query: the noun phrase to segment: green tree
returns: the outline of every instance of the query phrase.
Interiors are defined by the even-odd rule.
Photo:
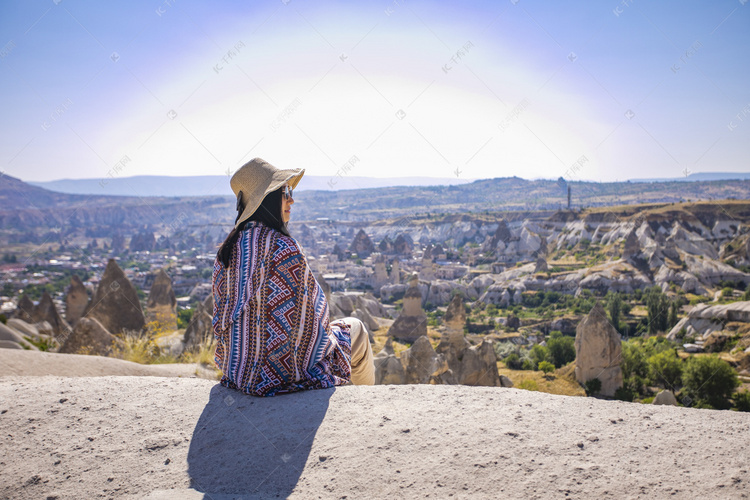
[[[709,356],[691,357],[685,367],[682,378],[688,396],[692,398],[699,405],[706,404],[713,408],[724,409],[729,407],[728,401],[735,389],[739,384],[737,373],[727,362],[714,355]]]
[[[634,339],[622,343],[621,360],[620,366],[623,374],[623,389],[622,394],[616,397],[623,400],[632,401],[634,397],[642,393],[647,382],[648,374],[648,365],[646,359],[645,351],[638,340]]]
[[[558,331],[552,331],[550,337],[547,342],[547,346],[550,358],[555,367],[559,368],[574,360],[576,356],[575,347],[575,342],[573,338],[568,336],[564,336]]]
[[[541,361],[538,366],[539,370],[540,370],[545,373],[545,378],[550,373],[554,371],[555,367],[553,364],[547,361]]]
[[[611,295],[607,304],[607,308],[609,313],[612,324],[615,328],[615,329],[619,330],[620,318],[622,310],[622,299],[619,293],[615,293]]]
[[[539,344],[535,344],[532,348],[529,353],[529,358],[532,364],[532,369],[537,370],[540,363],[544,361],[549,361],[550,359],[549,351],[546,347]]]
[[[683,362],[672,348],[653,355],[646,360],[650,380],[654,383],[666,389],[674,390],[681,385],[683,366]]]
[[[668,319],[668,323],[667,328],[670,329],[674,327],[678,322],[678,313],[679,305],[677,300],[671,302],[669,310]]]
[[[646,297],[647,318],[649,334],[655,334],[661,331],[666,331],[668,322],[669,300],[667,296],[663,293],[659,287],[655,286],[648,290]]]

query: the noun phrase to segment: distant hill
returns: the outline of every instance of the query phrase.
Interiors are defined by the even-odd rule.
[[[630,182],[696,182],[705,181],[728,180],[745,180],[750,179],[750,173],[738,172],[708,172],[704,173],[692,173],[686,176],[673,178],[654,178],[630,179]]]
[[[466,184],[447,186],[404,186],[349,190],[344,192],[316,190],[301,191],[294,195],[293,220],[300,221],[324,218],[341,221],[371,221],[388,218],[423,216],[427,215],[514,211],[553,211],[567,207],[567,186],[571,188],[573,209],[647,203],[671,203],[683,201],[704,201],[728,199],[750,200],[750,180],[724,180],[685,183],[677,181],[600,183],[541,180],[532,181],[511,177],[480,180]],[[231,225],[235,215],[233,197],[218,189],[208,188],[215,195],[199,197],[78,195],[53,192],[5,175],[0,181],[0,229],[25,230],[44,227],[75,228],[113,227],[122,229],[150,225],[174,228],[193,225]]]
[[[186,176],[182,177],[162,176],[134,176],[130,177],[98,179],[68,179],[40,182],[29,182],[29,184],[62,193],[131,196],[164,196],[168,197],[232,195],[227,176]],[[376,178],[372,177],[342,176],[324,176],[304,175],[304,181],[298,186],[297,191],[323,190],[332,191],[355,189],[367,189],[398,186],[421,186],[456,185],[470,183],[472,179],[419,177]]]

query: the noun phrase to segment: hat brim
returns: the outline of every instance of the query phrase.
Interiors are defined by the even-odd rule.
[[[248,219],[253,215],[267,195],[287,184],[293,189],[298,185],[306,170],[299,167],[295,169],[277,169],[273,172],[271,180],[263,193],[258,193],[250,199],[255,199],[255,203],[246,205],[242,213],[235,224],[235,227]]]

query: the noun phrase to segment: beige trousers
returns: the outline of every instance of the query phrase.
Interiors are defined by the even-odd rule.
[[[339,320],[349,325],[350,329],[352,351],[351,362],[351,380],[354,385],[374,385],[375,380],[373,355],[369,339],[369,335],[365,326],[358,318],[348,317]]]

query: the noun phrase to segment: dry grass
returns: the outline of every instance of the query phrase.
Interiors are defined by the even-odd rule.
[[[160,348],[151,338],[131,332],[126,332],[120,337],[123,342],[122,347],[114,349],[114,357],[142,364],[153,364],[176,363],[177,359],[171,355],[162,353]]]
[[[572,363],[555,371],[552,375],[546,376],[541,371],[521,370],[512,370],[505,367],[504,363],[498,361],[498,370],[500,374],[508,377],[513,383],[516,388],[560,395],[575,396],[586,396],[585,391],[574,378],[574,366]]]
[[[210,367],[214,365],[215,344],[213,338],[209,338],[198,345],[198,349],[194,351],[183,352],[180,358],[180,362],[187,363],[195,363]]]

